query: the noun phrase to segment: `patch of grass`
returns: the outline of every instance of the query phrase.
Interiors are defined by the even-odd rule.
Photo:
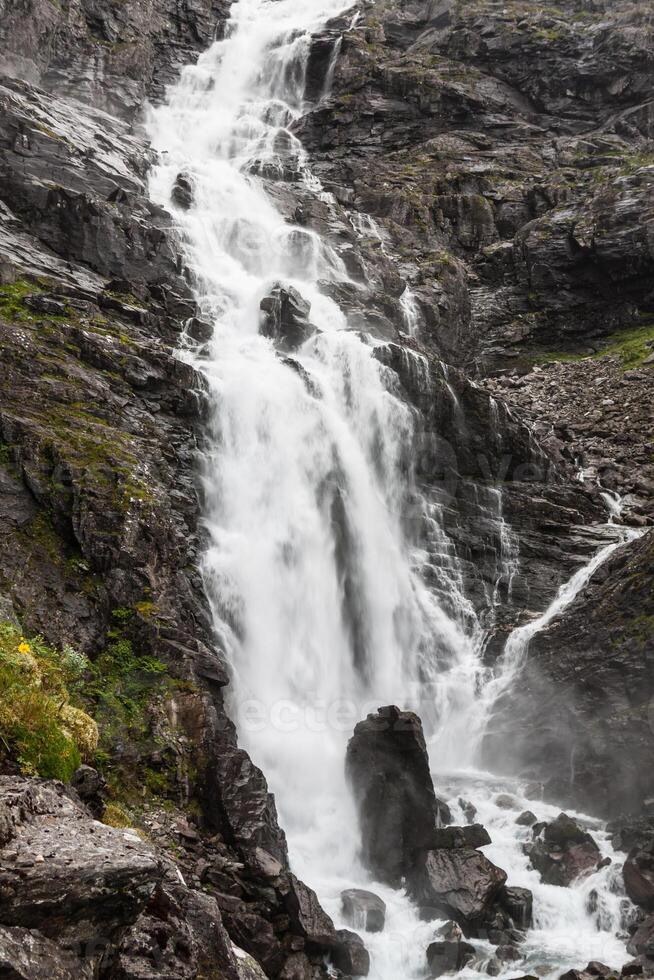
[[[95,721],[86,713],[72,703],[72,698],[78,698],[84,672],[88,666],[87,659],[68,646],[59,651],[51,647],[39,636],[26,640],[14,625],[4,622],[0,626],[0,752],[17,762],[23,774],[59,779],[67,781],[83,759],[92,760],[98,743],[98,730]]]
[[[609,356],[618,356],[625,370],[640,366],[649,355],[654,354],[654,321],[640,326],[618,331],[598,341],[602,346],[596,351],[590,354],[571,351],[546,351],[532,355],[529,360],[535,364],[542,364],[550,362],[573,362],[589,359],[597,360]]]
[[[26,297],[41,291],[37,285],[24,279],[20,279],[13,283],[0,286],[0,316],[12,321],[19,321],[35,316],[24,303]]]
[[[90,667],[90,679],[85,688],[85,695],[96,706],[94,711],[100,722],[102,733],[102,749],[110,755],[116,742],[126,740],[131,744],[147,738],[149,727],[147,709],[153,695],[164,689],[164,676],[167,672],[166,665],[154,657],[139,655],[135,650],[129,630],[134,610],[119,608],[113,611],[112,617],[114,624],[107,634],[107,643],[103,651]]]
[[[119,804],[112,802],[106,806],[102,819],[102,822],[109,827],[121,829],[130,828],[133,826],[133,822],[127,811]]]

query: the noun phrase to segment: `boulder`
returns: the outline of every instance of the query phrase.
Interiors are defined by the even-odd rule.
[[[475,957],[475,948],[469,943],[462,941],[452,941],[444,940],[431,943],[427,950],[427,959],[430,976],[435,978],[440,977],[447,973],[456,972],[465,967]]]
[[[192,205],[194,200],[193,185],[192,180],[188,174],[182,172],[177,175],[171,193],[172,202],[184,210],[189,210]]]
[[[220,909],[214,897],[189,888],[181,881],[177,867],[164,859],[165,878],[157,887],[141,915],[123,937],[115,957],[117,976],[122,980],[157,980],[163,976],[173,977],[177,980],[194,980],[217,969],[224,980],[257,980],[266,976],[251,955],[232,945],[222,920]]]
[[[480,851],[466,847],[449,850],[443,849],[422,852],[420,863],[408,880],[410,894],[420,907],[423,918],[450,917],[461,925],[467,935],[473,935],[486,917],[506,880],[506,873],[494,865]]]
[[[292,874],[288,874],[288,879],[290,887],[285,899],[286,910],[290,918],[294,932],[302,936],[308,945],[323,948],[331,948],[336,942],[336,930],[330,917],[321,907],[315,892]]]
[[[356,933],[344,929],[337,932],[338,941],[331,954],[332,962],[342,973],[348,976],[367,976],[370,966],[370,958],[363,942]]]
[[[315,333],[315,327],[309,322],[310,304],[292,287],[284,287],[278,282],[268,295],[261,300],[260,307],[263,314],[260,329],[261,334],[272,340],[280,350],[287,352],[295,350]]]
[[[499,896],[499,904],[506,910],[516,929],[525,930],[531,927],[533,914],[533,894],[529,889],[520,887],[503,887]]]
[[[152,850],[134,831],[113,829],[91,819],[84,807],[70,798],[61,783],[30,780],[17,777],[0,777],[0,799],[11,816],[14,833],[0,853],[0,872],[3,898],[0,910],[0,924],[36,930],[66,948],[87,951],[91,959],[110,942],[114,941],[137,919],[163,876],[161,864]]]
[[[602,857],[594,838],[563,812],[553,823],[546,824],[533,843],[525,844],[525,851],[529,856],[532,866],[539,872],[544,883],[563,886],[568,886],[576,879],[590,873],[596,869]]]
[[[279,980],[313,980],[313,970],[312,965],[308,957],[303,953],[295,953],[288,957],[282,970],[279,975]]]
[[[11,927],[0,926],[0,976],[9,980],[42,980],[46,977],[50,980],[92,980],[93,968],[91,963],[85,963],[71,952],[62,948],[36,931],[20,927]]]
[[[477,808],[469,801],[464,800],[460,798],[458,802],[464,816],[468,824],[473,824],[477,814]]]
[[[362,889],[348,889],[341,892],[342,912],[348,923],[356,929],[363,929],[370,932],[380,932],[384,929],[386,906],[383,900],[373,893]]]
[[[530,810],[523,811],[516,819],[515,823],[520,826],[525,826],[530,827],[534,826],[537,822],[537,818]]]
[[[81,765],[73,774],[70,780],[70,784],[92,815],[98,819],[102,817],[105,809],[107,793],[107,785],[103,776],[95,769],[87,765]]]
[[[357,725],[347,748],[346,769],[357,806],[361,836],[363,862],[379,880],[396,887],[415,869],[418,851],[432,847],[437,821],[437,803],[431,778],[426,747],[420,720],[416,714],[388,705]]]
[[[629,853],[623,868],[624,881],[627,894],[635,904],[648,911],[654,911],[654,841],[644,846],[635,846]]]
[[[518,961],[523,958],[520,950],[511,944],[505,944],[497,947],[495,954],[500,961],[505,963]]]

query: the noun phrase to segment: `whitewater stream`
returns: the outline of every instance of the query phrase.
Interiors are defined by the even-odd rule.
[[[321,281],[347,281],[347,271],[327,240],[282,218],[257,174],[297,169],[307,190],[326,199],[289,127],[304,111],[304,75],[312,35],[343,8],[342,0],[237,0],[225,36],[188,68],[149,121],[149,133],[162,161],[152,175],[151,195],[175,214],[203,316],[214,325],[212,338],[201,351],[189,343],[184,353],[207,378],[213,408],[203,475],[210,542],[203,569],[219,637],[233,670],[232,709],[241,741],[268,778],[288,840],[293,870],[316,890],[325,908],[341,927],[340,892],[348,886],[371,887],[388,905],[385,931],[363,936],[372,956],[372,980],[408,980],[425,976],[425,951],[439,924],[421,921],[406,895],[373,882],[359,863],[357,825],[344,774],[345,748],[355,723],[382,704],[416,708],[425,722],[437,793],[450,801],[456,822],[464,822],[457,800],[472,801],[493,842],[484,852],[508,873],[508,883],[533,889],[536,921],[523,946],[525,961],[504,969],[506,979],[535,971],[549,977],[595,958],[617,967],[628,959],[619,931],[621,898],[614,891],[616,864],[569,889],[542,885],[521,850],[529,832],[515,825],[516,814],[529,807],[541,820],[558,815],[558,808],[525,799],[522,785],[475,770],[476,756],[494,700],[510,685],[532,635],[565,607],[620,542],[608,546],[566,585],[545,615],[512,635],[495,675],[490,678],[480,659],[481,636],[453,559],[448,575],[448,612],[421,575],[424,555],[404,537],[402,517],[406,502],[415,498],[406,457],[415,422],[411,410],[393,395],[391,372],[371,356],[376,341],[350,329],[342,310],[318,288]],[[310,321],[319,329],[291,358],[279,357],[272,342],[260,335],[260,303],[277,283],[294,287],[311,305]],[[194,190],[191,208],[175,207],[171,195],[178,173],[185,173]],[[479,941],[479,961],[459,976],[479,976],[492,951]],[[502,572],[509,579],[516,573],[516,550],[507,545]],[[409,333],[417,329],[410,292],[402,303]],[[603,854],[615,857],[601,825],[593,824]],[[445,538],[436,509],[425,514],[435,536]],[[495,803],[498,793],[511,793],[515,805],[504,810]],[[589,892],[595,889],[599,911],[587,912]]]

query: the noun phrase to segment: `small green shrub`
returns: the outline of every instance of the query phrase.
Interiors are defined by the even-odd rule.
[[[98,730],[93,718],[69,702],[81,687],[83,674],[88,666],[86,658],[67,645],[60,652],[46,644],[41,636],[26,641],[14,625],[0,622],[0,749],[17,762],[24,774],[68,780],[83,759],[92,760],[98,741]]]

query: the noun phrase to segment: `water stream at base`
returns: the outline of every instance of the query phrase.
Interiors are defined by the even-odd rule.
[[[311,35],[342,10],[342,0],[237,0],[225,36],[188,69],[150,120],[150,135],[162,158],[151,179],[152,198],[175,212],[202,313],[214,326],[213,338],[202,351],[185,352],[207,379],[213,409],[204,472],[210,545],[203,569],[219,635],[233,670],[232,709],[242,742],[268,777],[287,836],[294,870],[310,884],[340,926],[340,890],[353,886],[372,887],[388,904],[385,932],[364,937],[372,955],[371,980],[408,980],[425,976],[425,950],[438,924],[420,921],[407,896],[373,882],[358,862],[358,828],[343,771],[345,748],[355,722],[383,703],[416,708],[427,729],[438,791],[455,801],[462,796],[474,803],[494,842],[485,852],[509,873],[509,884],[530,886],[535,894],[536,923],[524,947],[529,962],[563,968],[598,958],[618,966],[628,957],[618,938],[619,899],[610,889],[611,868],[568,890],[541,885],[525,861],[515,814],[529,805],[541,819],[556,814],[555,807],[525,801],[520,784],[474,771],[475,751],[496,692],[509,682],[539,621],[514,633],[498,676],[490,681],[480,659],[480,629],[470,626],[470,607],[462,593],[456,562],[451,562],[447,611],[422,576],[424,555],[404,538],[404,507],[417,497],[411,479],[410,449],[415,417],[394,394],[394,375],[371,355],[376,341],[351,331],[341,310],[319,290],[320,280],[348,280],[346,270],[329,243],[305,228],[288,224],[266,195],[259,173],[281,173],[293,166],[310,191],[321,192],[290,126],[303,111],[304,76]],[[309,303],[317,333],[289,358],[278,355],[271,341],[259,334],[261,300],[279,283],[296,288]],[[609,552],[606,548],[557,598],[550,616],[561,610]],[[193,184],[193,204],[186,210],[171,205],[171,191],[180,172]],[[448,550],[436,507],[425,513],[432,539]],[[601,893],[603,930],[585,908],[590,887]],[[514,810],[500,809],[493,801],[500,791],[514,794]],[[505,579],[515,574],[515,554],[507,547]],[[504,970],[503,978],[527,972],[523,963]],[[612,851],[600,827],[596,835],[605,855]],[[407,323],[414,324],[410,293],[404,304]]]

